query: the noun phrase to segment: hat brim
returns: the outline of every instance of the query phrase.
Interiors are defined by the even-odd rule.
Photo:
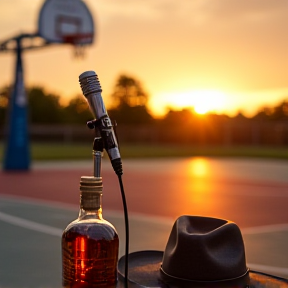
[[[267,287],[280,288],[288,288],[288,280],[274,276],[251,270],[244,276],[240,279],[217,282],[181,281],[177,282],[168,282],[163,279],[163,275],[160,271],[163,255],[163,251],[137,251],[139,252],[130,253],[128,257],[129,268],[128,277],[129,287],[135,287],[164,288],[173,287],[178,288],[211,287],[232,287],[247,287],[248,284],[250,288],[263,288]],[[125,256],[120,258],[118,265],[119,282],[124,282],[125,266]]]

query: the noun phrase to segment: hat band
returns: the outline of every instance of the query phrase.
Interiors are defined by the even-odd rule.
[[[177,277],[171,275],[167,273],[162,269],[162,264],[160,268],[161,273],[162,277],[163,275],[165,279],[173,280],[179,282],[179,281],[188,282],[208,283],[216,283],[229,281],[238,280],[244,277],[248,274],[249,270],[249,267],[245,272],[245,273],[240,276],[232,278],[219,280],[193,280]]]

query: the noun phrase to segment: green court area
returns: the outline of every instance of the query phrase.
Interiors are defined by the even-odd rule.
[[[196,156],[219,157],[248,157],[255,158],[278,159],[288,160],[288,151],[287,147],[244,146],[207,146],[203,145],[195,146],[191,145],[153,144],[145,143],[145,145],[135,144],[127,144],[123,143],[120,147],[122,158],[152,158],[175,157],[191,157]],[[68,160],[91,159],[92,143],[33,143],[31,145],[31,156],[32,160]],[[4,147],[3,143],[0,143],[0,160],[2,160],[4,153]]]
[[[64,204],[15,198],[3,194],[0,198],[0,218],[1,240],[0,253],[1,257],[0,266],[0,288],[51,288],[61,287],[61,234],[66,225],[76,218],[78,213],[78,208]],[[248,266],[252,269],[288,278],[288,260],[287,256],[288,228],[286,224],[252,228],[247,228],[242,231],[245,243]],[[164,250],[173,223],[172,219],[149,217],[132,214],[130,218],[130,251],[149,250]],[[124,221],[121,213],[110,211],[104,212],[104,217],[114,224],[119,234],[120,240],[120,255],[124,255]]]

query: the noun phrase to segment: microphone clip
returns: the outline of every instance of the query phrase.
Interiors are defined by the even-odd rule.
[[[91,120],[86,123],[86,124],[89,129],[95,129],[100,127],[101,125],[101,120],[99,119],[93,119],[95,120]]]
[[[100,127],[101,129],[103,122],[102,124],[101,119],[92,119],[94,120],[87,121],[86,124],[88,128],[92,130],[93,129],[98,129],[98,132]],[[110,124],[114,128],[114,132],[118,143],[118,136],[116,126],[117,128],[117,122],[115,120],[111,120],[114,122]],[[119,146],[119,143],[118,144]]]

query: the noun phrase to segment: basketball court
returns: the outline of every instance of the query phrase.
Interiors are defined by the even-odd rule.
[[[95,37],[93,19],[83,1],[73,0],[68,1],[46,0],[40,11],[37,33],[24,33],[0,43],[0,52],[9,51],[16,52],[17,59],[14,92],[11,98],[12,112],[4,169],[0,174],[0,226],[1,234],[0,257],[0,288],[50,288],[61,287],[61,235],[68,223],[77,218],[79,199],[79,183],[81,175],[92,175],[92,162],[66,162],[34,163],[30,166],[27,120],[27,102],[24,87],[21,50],[37,49],[52,44],[72,44],[78,56],[83,55],[83,47],[92,43]],[[281,161],[231,160],[193,158],[189,159],[176,159],[137,161],[124,161],[124,182],[130,219],[130,251],[149,250],[163,250],[175,219],[183,214],[217,217],[233,221],[238,224],[244,237],[248,266],[252,269],[288,278],[288,215],[287,211],[288,183],[287,162]],[[103,168],[104,197],[103,202],[103,216],[116,226],[120,238],[120,256],[124,254],[125,233],[121,199],[117,179],[109,163],[105,162]]]
[[[288,259],[287,255],[288,231],[287,210],[283,211],[287,205],[288,189],[287,178],[282,180],[281,172],[287,164],[286,162],[207,159],[208,170],[218,169],[217,182],[214,178],[213,173],[205,176],[205,181],[214,184],[213,198],[216,194],[221,198],[212,202],[206,198],[207,207],[202,206],[198,196],[191,200],[184,197],[190,189],[188,183],[195,182],[193,194],[208,193],[198,182],[200,176],[191,175],[187,178],[183,177],[184,171],[196,164],[199,159],[172,159],[160,161],[124,161],[124,182],[130,218],[130,251],[149,250],[163,250],[175,219],[182,214],[198,215],[215,216],[235,221],[241,229],[245,243],[247,261],[250,268],[275,275],[288,277]],[[0,287],[61,287],[61,235],[68,223],[77,218],[79,198],[79,180],[82,175],[91,175],[92,162],[35,163],[31,172],[1,173],[1,192],[0,219],[1,239],[0,254],[2,260],[0,266]],[[108,162],[104,162],[103,169],[104,198],[103,205],[103,216],[116,226],[120,239],[120,255],[124,254],[125,231],[120,194],[116,177]],[[238,205],[251,200],[256,197],[256,204],[252,211],[242,208],[242,212],[237,211],[237,207],[228,207],[231,203],[227,196],[227,188],[238,201]],[[234,173],[243,169],[247,171],[237,178]],[[264,210],[264,202],[269,202],[272,210]],[[190,207],[198,203],[198,209],[187,209],[187,201]],[[266,179],[260,181],[260,175],[266,173]],[[226,181],[222,182],[221,174],[226,175]],[[181,190],[175,190],[175,180]],[[252,171],[254,171],[255,179],[251,180]],[[176,205],[176,210],[168,208]],[[174,172],[175,166],[178,172]],[[155,191],[151,191],[153,185]]]

